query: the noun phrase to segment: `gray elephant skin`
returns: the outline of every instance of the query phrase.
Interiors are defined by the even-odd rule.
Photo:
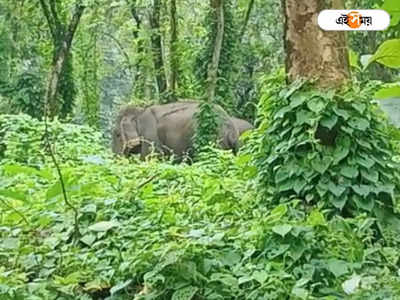
[[[239,136],[246,131],[251,130],[254,128],[252,124],[251,124],[247,121],[239,118],[233,117],[231,119],[238,131]]]
[[[157,152],[167,155],[173,154],[180,159],[191,150],[192,144],[192,138],[195,132],[196,124],[195,113],[199,111],[200,102],[184,101],[160,105],[154,105],[144,108],[140,108],[130,105],[123,108],[118,115],[113,133],[112,149],[114,153],[123,155],[136,154],[140,154],[142,160],[151,153],[153,149]],[[239,133],[233,121],[221,106],[215,105],[215,108],[222,121],[218,132],[219,142],[219,146],[223,149],[231,149],[236,153],[239,145],[238,141]]]

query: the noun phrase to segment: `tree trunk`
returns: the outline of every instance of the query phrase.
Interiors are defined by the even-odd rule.
[[[285,17],[284,40],[284,44],[287,56],[285,62],[289,81],[301,78],[311,79],[318,78],[317,86],[322,88],[327,87],[338,87],[349,79],[349,66],[345,32],[325,31],[321,30],[317,24],[318,13],[324,9],[339,9],[343,8],[343,4],[342,0],[335,0],[329,1],[323,0],[283,0],[283,6]],[[330,1],[332,5],[327,5]]]
[[[74,13],[68,27],[64,25],[59,21],[54,1],[50,1],[49,7],[44,0],[40,0],[41,6],[48,23],[53,39],[53,43],[54,49],[52,67],[49,77],[48,84],[45,97],[46,109],[45,113],[49,113],[49,118],[54,118],[59,112],[59,104],[57,100],[57,95],[61,76],[67,62],[68,57],[73,38],[82,15],[85,8],[80,2],[76,5]]]
[[[145,86],[145,67],[143,67],[142,63],[144,55],[144,50],[143,41],[139,37],[140,30],[142,29],[142,20],[139,15],[137,7],[137,0],[127,0],[128,4],[130,8],[131,15],[135,22],[135,26],[133,30],[133,36],[137,44],[137,51],[136,49],[138,59],[136,60],[134,73],[135,71],[133,82],[134,80],[135,91],[139,91],[140,97],[144,96]]]
[[[254,6],[254,0],[249,0],[248,9],[247,7],[245,18],[241,29],[240,36],[240,41],[242,41],[243,37],[247,27],[250,17],[252,11]]]
[[[222,46],[224,31],[224,19],[223,0],[211,0],[211,8],[215,10],[216,14],[217,30],[215,40],[215,44],[213,53],[212,60],[208,67],[208,77],[207,75],[208,89],[207,94],[209,103],[214,103],[215,92],[217,84],[218,69],[220,57]]]
[[[170,77],[170,98],[172,101],[176,101],[176,89],[178,69],[177,45],[177,31],[176,8],[176,0],[170,0],[170,29],[171,33],[170,42],[170,64],[171,68]]]
[[[154,0],[153,10],[150,19],[150,24],[152,32],[151,39],[153,55],[156,78],[159,93],[160,97],[166,90],[166,82],[164,69],[164,65],[162,53],[162,44],[160,26],[161,2],[161,0]]]

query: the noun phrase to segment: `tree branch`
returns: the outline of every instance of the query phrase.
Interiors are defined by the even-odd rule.
[[[240,41],[242,41],[243,37],[247,27],[249,21],[250,15],[252,11],[254,4],[254,0],[250,0],[249,2],[248,9],[247,9],[245,17],[240,34]]]
[[[53,38],[53,40],[56,40],[57,35],[56,34],[56,27],[54,23],[54,21],[51,17],[49,9],[47,6],[46,2],[43,0],[39,0],[41,6],[46,19],[50,30],[50,32]]]
[[[53,19],[55,26],[56,31],[59,33],[61,32],[61,27],[62,25],[59,19],[57,12],[56,5],[55,7],[56,1],[54,0],[50,0],[50,8],[53,18]]]

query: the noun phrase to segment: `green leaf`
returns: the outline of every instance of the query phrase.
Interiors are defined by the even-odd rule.
[[[331,193],[337,197],[339,197],[343,194],[346,189],[345,187],[339,184],[336,184],[331,181],[330,181],[328,185],[328,188]]]
[[[318,113],[322,112],[326,105],[319,97],[315,97],[313,98],[307,102],[307,105],[310,110],[318,114]]]
[[[334,274],[336,278],[337,278],[347,273],[348,273],[348,264],[344,261],[336,259],[329,259],[327,263],[328,270]]]
[[[130,285],[132,281],[132,279],[128,279],[130,280],[127,280],[123,282],[118,283],[118,284],[113,286],[110,290],[110,294],[113,295],[117,293],[119,291],[124,289]]]
[[[340,140],[338,145],[335,149],[333,155],[333,164],[335,165],[339,163],[342,160],[347,157],[350,151],[350,147],[351,143],[349,138],[345,138]]]
[[[27,198],[25,194],[17,191],[7,190],[0,190],[0,196],[2,196],[6,198],[8,198],[25,202],[27,202]]]
[[[272,226],[272,231],[278,234],[283,237],[292,230],[292,226],[288,224],[284,224],[282,225],[277,225],[273,227]]]
[[[330,196],[329,194],[329,200],[332,205],[341,210],[345,205],[347,201],[347,197],[345,196],[343,196],[337,197],[331,194]]]
[[[390,39],[392,40],[387,40],[380,45],[376,52],[369,60],[368,65],[375,61],[388,67],[393,68],[400,68],[400,39]]]
[[[299,125],[307,124],[311,126],[313,123],[314,122],[313,117],[314,117],[312,112],[303,110],[301,110],[296,112],[296,124]]]
[[[400,98],[400,86],[398,85],[394,85],[396,86],[393,86],[382,88],[375,93],[374,98],[379,99],[397,98]]]
[[[357,167],[353,166],[346,166],[342,168],[341,167],[340,173],[344,176],[351,179],[357,177],[359,173]]]
[[[334,106],[333,110],[335,113],[337,115],[341,117],[345,120],[346,120],[350,117],[349,113],[345,110],[335,107]]]
[[[327,223],[324,216],[320,211],[315,209],[310,214],[307,219],[307,223],[311,225],[312,226],[326,226],[327,224]]]
[[[99,232],[105,232],[111,229],[112,228],[117,227],[121,224],[119,222],[115,221],[102,221],[89,226],[89,228],[88,229],[92,231]]]
[[[26,166],[14,165],[4,165],[3,167],[5,171],[6,172],[12,175],[21,174],[30,175],[34,175],[42,177],[46,179],[51,180],[53,177],[51,173],[49,171],[45,170],[38,170],[34,168]]]
[[[353,201],[355,201],[356,205],[360,208],[368,211],[372,211],[375,205],[375,201],[374,201],[373,197],[360,197],[356,195],[353,196]]]
[[[188,286],[178,290],[173,293],[171,300],[191,300],[195,295],[198,290],[198,288],[193,286]]]
[[[321,174],[325,173],[327,171],[331,164],[333,160],[332,157],[326,156],[321,159],[317,158],[316,157],[313,161],[312,159],[311,165],[313,169]]]
[[[354,117],[350,119],[348,123],[352,128],[357,129],[363,131],[365,131],[370,125],[368,120],[362,118]]]
[[[344,282],[343,281],[342,287],[345,293],[349,295],[355,293],[359,286],[361,281],[361,276],[357,275],[353,275],[352,277]]]
[[[92,234],[88,234],[84,236],[80,239],[84,244],[85,244],[89,246],[91,246],[94,242],[96,240],[96,236]]]
[[[254,279],[260,283],[261,284],[262,284],[267,280],[269,276],[267,272],[263,270],[259,271],[257,270],[253,273],[252,278]]]
[[[332,115],[328,117],[324,117],[320,122],[321,125],[331,130],[336,124],[338,120],[338,117],[336,115]]]
[[[225,251],[227,252],[223,252],[220,258],[221,263],[226,266],[233,266],[239,263],[241,259],[241,255],[233,251]]]
[[[294,190],[297,194],[301,194],[300,193],[306,185],[307,184],[306,180],[300,177],[296,179],[293,187]]]
[[[0,248],[7,249],[11,250],[16,249],[19,247],[19,239],[17,238],[8,237],[10,238],[5,238],[0,245]]]
[[[359,185],[353,185],[351,186],[355,193],[356,193],[362,197],[364,197],[368,196],[371,191],[371,189],[368,185],[364,185],[363,184]]]
[[[350,66],[358,70],[362,70],[361,69],[359,65],[359,54],[354,51],[351,49],[349,49],[349,58]]]
[[[363,114],[366,108],[366,105],[363,103],[354,102],[353,104],[352,102],[352,107],[356,109],[360,114]]]
[[[238,287],[238,282],[236,278],[229,274],[219,273],[213,273],[211,276],[211,281],[218,281],[231,288],[233,288],[237,289]]]
[[[296,297],[304,300],[308,299],[309,295],[309,293],[306,289],[298,287],[293,287],[291,294]]]
[[[280,204],[271,211],[270,215],[267,216],[266,221],[270,223],[273,223],[279,221],[287,212],[287,206],[284,204]]]
[[[371,170],[372,169],[368,170],[361,170],[361,173],[362,177],[373,183],[377,183],[379,180],[379,173],[375,170]]]
[[[390,14],[390,26],[396,26],[400,21],[400,11],[399,4],[398,0],[385,0],[381,8]]]
[[[357,157],[357,163],[358,163],[367,169],[369,169],[376,163],[373,160],[366,156],[362,157]]]
[[[280,170],[279,168],[275,175],[275,179],[276,183],[279,183],[284,181],[288,178],[289,178],[290,175],[288,171],[284,168],[280,168]]]
[[[54,184],[49,187],[46,193],[46,199],[50,201],[51,200],[61,195],[62,195],[62,187],[60,181],[56,181]]]
[[[291,108],[295,108],[301,105],[307,100],[307,96],[303,93],[297,93],[293,95],[292,96],[290,99],[290,104],[289,104]]]

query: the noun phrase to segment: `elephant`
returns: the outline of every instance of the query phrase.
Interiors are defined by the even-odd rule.
[[[124,155],[135,154],[139,154],[142,160],[154,150],[162,154],[169,155],[173,154],[180,159],[192,149],[192,137],[194,136],[196,125],[196,120],[195,115],[199,110],[200,103],[192,101],[183,101],[166,104],[154,105],[145,108],[141,108],[129,105],[122,109],[118,115],[113,133],[112,149],[114,153]],[[215,105],[215,109],[222,121],[218,131],[219,146],[223,149],[232,149],[235,154],[238,149],[238,140],[239,134],[234,123],[222,107]]]
[[[251,124],[247,121],[239,118],[233,117],[231,119],[238,131],[239,136],[243,133],[248,130],[250,130],[254,128],[252,124]]]

